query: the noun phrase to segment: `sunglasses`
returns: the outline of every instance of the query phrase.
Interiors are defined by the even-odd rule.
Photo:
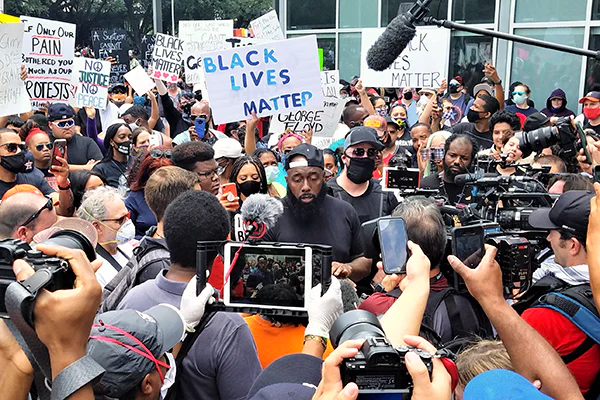
[[[26,144],[22,143],[7,143],[5,144],[0,145],[0,147],[6,147],[7,151],[10,153],[16,153],[19,148],[21,151],[25,151],[27,148]]]
[[[209,177],[214,175],[215,174],[219,176],[222,175],[225,170],[225,168],[219,166],[215,169],[203,172],[197,172],[198,175],[202,177]]]
[[[521,91],[519,92],[515,92],[517,91],[513,92],[512,91],[512,95],[518,95],[522,96],[523,95],[527,93]]]
[[[59,128],[63,129],[72,127],[75,124],[73,119],[68,119],[68,120],[56,122],[52,122],[53,124]]]
[[[366,153],[366,157],[371,158],[373,159],[377,157],[379,152],[374,148],[365,149],[363,148],[356,148],[352,150],[352,157],[357,158],[364,158]]]
[[[104,222],[111,221],[117,222],[119,225],[123,225],[126,220],[130,219],[130,212],[129,212],[118,218],[108,219],[104,219],[100,221]]]
[[[47,198],[47,201],[45,205],[29,217],[21,226],[26,226],[37,218],[38,218],[41,213],[46,209],[47,209],[52,212],[53,207],[53,203],[51,198]]]
[[[200,115],[190,115],[190,119],[193,120],[195,120],[197,118],[202,118],[206,120],[208,120],[208,117],[206,115],[202,114]]]
[[[52,150],[53,148],[53,143],[51,142],[47,142],[49,143],[41,143],[36,145],[35,148],[38,152],[42,151],[44,148],[44,147],[49,150]]]
[[[170,150],[163,151],[160,149],[155,148],[151,150],[149,154],[153,158],[158,159],[162,158],[169,159],[169,161],[172,157],[172,151]]]

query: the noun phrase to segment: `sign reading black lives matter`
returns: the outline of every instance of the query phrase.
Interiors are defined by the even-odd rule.
[[[123,77],[129,70],[129,59],[127,41],[127,34],[125,30],[121,29],[110,29],[106,30],[92,30],[92,37],[93,50],[97,59],[104,60],[108,57],[113,57],[116,63],[111,66],[110,84],[121,83],[125,82]]]
[[[23,46],[23,62],[27,68],[28,78],[25,85],[33,106],[38,107],[47,102],[67,102],[70,96],[72,67],[74,55],[75,36],[76,28],[74,24],[24,16],[21,16],[21,21],[24,25]]]
[[[182,68],[183,54],[184,50],[183,45],[183,40],[173,36],[157,33],[155,37],[155,43],[152,56],[153,74],[154,78],[163,80],[170,83],[173,82],[177,82]]]

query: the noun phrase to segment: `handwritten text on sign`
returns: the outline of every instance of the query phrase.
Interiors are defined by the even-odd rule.
[[[92,107],[100,109],[105,109],[107,104],[108,88],[110,82],[111,64],[107,61],[79,57],[74,60],[74,74],[77,73],[73,77],[77,87],[75,94],[75,105],[78,107]]]
[[[307,36],[298,38],[210,53],[202,55],[207,88],[211,101],[215,123],[223,123],[248,119],[253,111],[259,116],[267,116],[292,111],[303,108],[314,109],[320,107],[323,99],[321,90],[319,64],[316,40],[316,36]]]
[[[0,116],[24,113],[31,110],[31,105],[23,82],[20,77],[22,59],[23,31],[23,24],[13,23],[9,24],[0,24]]]
[[[26,82],[26,88],[34,106],[39,106],[44,102],[66,102],[69,98],[71,72],[74,55],[75,35],[76,25],[31,17],[21,16],[21,21],[24,25],[23,51],[23,60],[28,72],[28,78]]]
[[[365,86],[380,87],[421,87],[436,88],[440,86],[442,81],[446,76],[448,68],[448,58],[440,55],[447,55],[449,51],[449,45],[450,31],[433,27],[417,27],[416,35],[407,47],[388,69],[380,72],[369,69],[366,60],[366,56],[369,49],[385,29],[362,29],[361,64],[361,78]]]
[[[330,71],[321,71],[321,84],[324,96],[329,97],[340,97],[339,94],[340,90],[339,89],[339,70],[334,70]]]
[[[311,129],[313,130],[313,138],[322,137],[332,137],[339,123],[346,101],[338,98],[330,97],[324,97],[323,104],[321,108],[314,110],[300,110],[274,116],[271,121],[269,131],[280,136],[286,129],[290,129],[296,132],[300,132]]]
[[[112,29],[108,30],[94,30],[92,33],[92,42],[94,52],[97,58],[103,60],[109,57],[113,57],[115,61],[111,68],[110,84],[122,83],[124,79],[124,75],[129,71],[129,60],[127,40],[127,32],[123,29]]]
[[[153,64],[153,77],[155,78],[164,80],[168,82],[177,82],[182,67],[183,55],[183,41],[179,38],[168,35],[157,33],[155,37],[155,43],[152,56]]]
[[[275,40],[273,41],[286,39],[283,34],[277,14],[275,10],[271,10],[271,11],[260,17],[254,20],[250,23],[255,37],[258,39]]]

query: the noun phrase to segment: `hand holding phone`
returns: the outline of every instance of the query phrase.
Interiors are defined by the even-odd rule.
[[[407,243],[407,234],[404,220],[399,217],[387,217],[379,219],[377,225],[384,272],[389,275],[394,274],[406,274],[406,264],[408,256]]]
[[[222,185],[221,189],[222,193],[223,194],[227,194],[227,200],[231,202],[235,200],[238,196],[237,187],[235,183],[229,183]]]
[[[67,159],[67,145],[65,139],[56,139],[53,143],[53,150],[49,167],[49,170],[53,166],[61,166],[61,163],[55,158],[59,157]]]
[[[476,268],[482,260],[485,253],[484,230],[482,226],[479,225],[475,226],[455,227],[452,232],[452,246],[453,254],[465,265],[470,268]]]
[[[205,135],[206,124],[206,120],[205,118],[197,117],[194,122],[195,130],[196,133],[200,139],[203,139]]]

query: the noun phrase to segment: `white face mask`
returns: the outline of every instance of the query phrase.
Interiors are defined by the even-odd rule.
[[[119,229],[116,234],[115,238],[117,245],[121,245],[127,243],[135,237],[135,226],[131,220],[127,220]]]
[[[162,399],[166,398],[168,391],[173,385],[175,381],[176,377],[176,364],[175,360],[173,356],[170,352],[165,353],[168,363],[171,367],[167,371],[164,378],[164,382],[161,388],[161,397]]]
[[[270,166],[265,168],[266,177],[267,181],[267,184],[270,185],[276,180],[279,173],[279,168],[276,166]]]

